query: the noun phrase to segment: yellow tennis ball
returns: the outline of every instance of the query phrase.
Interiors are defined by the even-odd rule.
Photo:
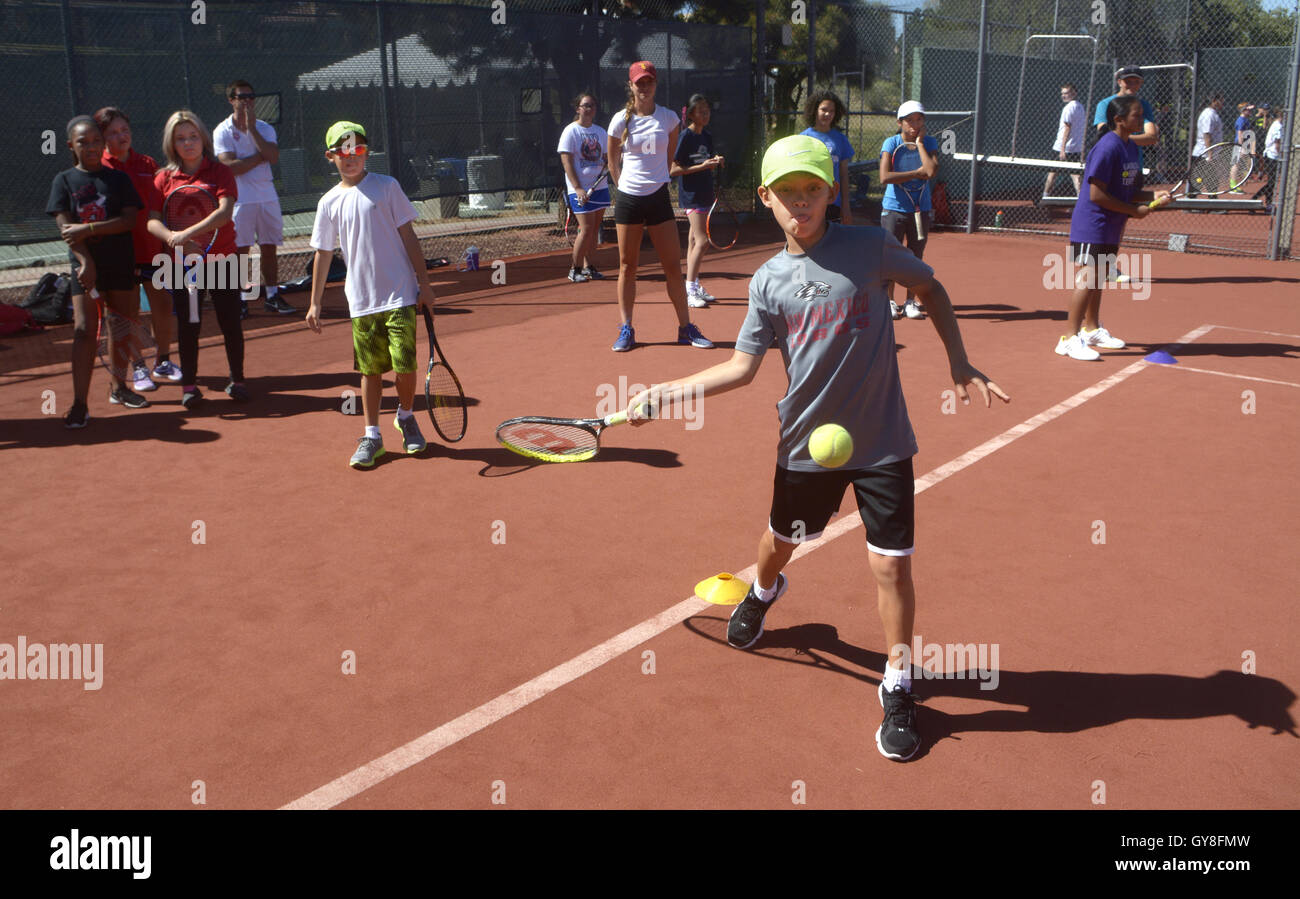
[[[809,439],[809,452],[815,462],[824,468],[837,468],[847,463],[853,453],[853,444],[850,434],[842,427],[835,424],[826,424],[815,429]]]

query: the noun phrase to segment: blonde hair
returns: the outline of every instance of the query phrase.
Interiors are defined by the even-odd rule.
[[[200,118],[194,113],[187,109],[182,109],[173,113],[168,119],[164,127],[163,136],[163,147],[168,163],[164,168],[175,171],[180,169],[182,161],[176,152],[174,145],[174,133],[177,127],[183,124],[191,124],[196,128],[202,138],[204,158],[210,161],[214,161],[216,157],[210,133]]]
[[[625,108],[625,126],[622,140],[626,142],[635,113],[636,98],[632,83],[630,81],[625,84],[625,90],[627,97]]]

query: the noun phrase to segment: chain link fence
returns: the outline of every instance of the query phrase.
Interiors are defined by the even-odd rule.
[[[304,275],[310,258],[308,243],[317,201],[338,179],[324,152],[324,132],[334,120],[360,121],[369,131],[369,169],[397,177],[421,214],[415,226],[427,256],[460,259],[471,243],[488,259],[564,248],[562,170],[556,148],[561,130],[573,119],[573,97],[591,90],[600,102],[596,121],[604,126],[624,103],[628,64],[646,58],[659,68],[658,103],[678,112],[692,93],[703,92],[715,101],[711,129],[722,152],[739,161],[725,170],[724,187],[739,208],[748,208],[752,191],[752,31],[743,25],[708,25],[672,18],[681,4],[546,0],[449,4],[395,0],[315,0],[311,2],[207,2],[199,11],[190,2],[1,2],[0,13],[7,42],[0,68],[19,89],[11,98],[20,141],[18,163],[0,176],[0,298],[14,303],[47,270],[68,271],[67,252],[45,207],[53,176],[70,165],[63,128],[68,118],[114,104],[131,116],[134,149],[163,162],[161,127],[174,109],[192,108],[211,130],[231,113],[225,87],[237,78],[254,85],[258,116],[276,128],[280,156],[273,173],[286,224],[280,281]]]
[[[988,0],[982,29],[980,0],[930,0],[923,9],[908,10],[864,2],[809,3],[809,28],[843,36],[839,41],[819,37],[803,59],[801,73],[812,78],[790,94],[789,109],[814,86],[833,88],[850,109],[842,128],[855,149],[851,195],[870,220],[878,214],[882,192],[876,175],[882,142],[897,131],[896,109],[903,100],[917,99],[928,109],[927,131],[939,139],[944,156],[936,188],[947,201],[936,203],[936,227],[1067,236],[1083,160],[1076,154],[1061,160],[1058,138],[1067,84],[1083,115],[1081,154],[1085,157],[1099,136],[1094,123],[1097,106],[1117,91],[1116,69],[1132,64],[1143,69],[1140,97],[1150,105],[1160,140],[1142,151],[1147,186],[1167,189],[1186,176],[1197,137],[1197,121],[1219,93],[1220,140],[1235,141],[1239,104],[1252,104],[1247,123],[1257,148],[1255,171],[1228,199],[1203,210],[1177,209],[1129,222],[1125,244],[1197,252],[1300,258],[1296,187],[1300,166],[1265,157],[1268,129],[1280,121],[1279,156],[1293,155],[1299,133],[1284,110],[1295,105],[1298,9],[1294,0],[1248,0],[1232,6],[1198,0]],[[797,130],[782,107],[768,106],[768,137]],[[779,31],[786,23],[779,18],[766,26]],[[982,72],[982,95],[977,104],[977,76]],[[796,28],[796,45],[808,38]]]

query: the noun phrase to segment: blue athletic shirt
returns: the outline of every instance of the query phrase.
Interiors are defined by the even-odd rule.
[[[902,184],[886,184],[881,207],[886,210],[903,213],[911,213],[918,210],[922,212],[932,211],[930,180],[926,179],[913,179]],[[920,153],[916,150],[904,150],[896,160],[891,162],[894,171],[908,171],[920,168],[921,162]],[[903,141],[901,134],[894,134],[882,143],[881,154],[893,156],[895,151]],[[938,155],[938,142],[933,136],[925,135],[923,141],[926,148],[932,155]],[[920,190],[917,209],[913,208],[911,198],[901,188],[905,187],[914,192]]]
[[[854,158],[855,152],[847,137],[839,129],[833,128],[828,132],[821,132],[812,126],[802,131],[802,135],[810,136],[822,141],[827,147],[832,159],[834,177],[838,181],[840,177],[840,162],[851,162]],[[839,204],[841,195],[838,191],[830,201],[831,204]]]
[[[682,209],[707,208],[714,203],[714,168],[680,176],[678,191],[679,204]],[[714,156],[712,137],[707,129],[698,134],[686,126],[681,131],[674,159],[683,168],[699,165]]]
[[[1137,189],[1140,168],[1138,148],[1131,140],[1124,141],[1112,131],[1105,133],[1088,155],[1079,196],[1072,215],[1070,233],[1070,242],[1118,245],[1129,216],[1100,207],[1091,201],[1089,184],[1095,180],[1113,197],[1123,202],[1130,202]]]

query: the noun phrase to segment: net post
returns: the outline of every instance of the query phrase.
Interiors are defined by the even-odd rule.
[[[1289,79],[1287,104],[1284,113],[1286,117],[1282,131],[1280,144],[1281,156],[1275,168],[1272,199],[1275,211],[1268,249],[1268,259],[1277,259],[1296,255],[1296,247],[1291,243],[1295,227],[1296,205],[1300,198],[1300,167],[1297,163],[1296,147],[1300,144],[1300,120],[1296,108],[1300,100],[1300,2],[1296,2],[1296,23],[1292,44],[1291,75]]]
[[[986,50],[988,0],[980,0],[979,36],[979,48],[977,52],[977,64],[975,92],[973,139],[971,168],[968,187],[966,233],[974,233],[975,207],[978,185],[979,159],[982,147],[982,134],[984,103],[984,66]]]

